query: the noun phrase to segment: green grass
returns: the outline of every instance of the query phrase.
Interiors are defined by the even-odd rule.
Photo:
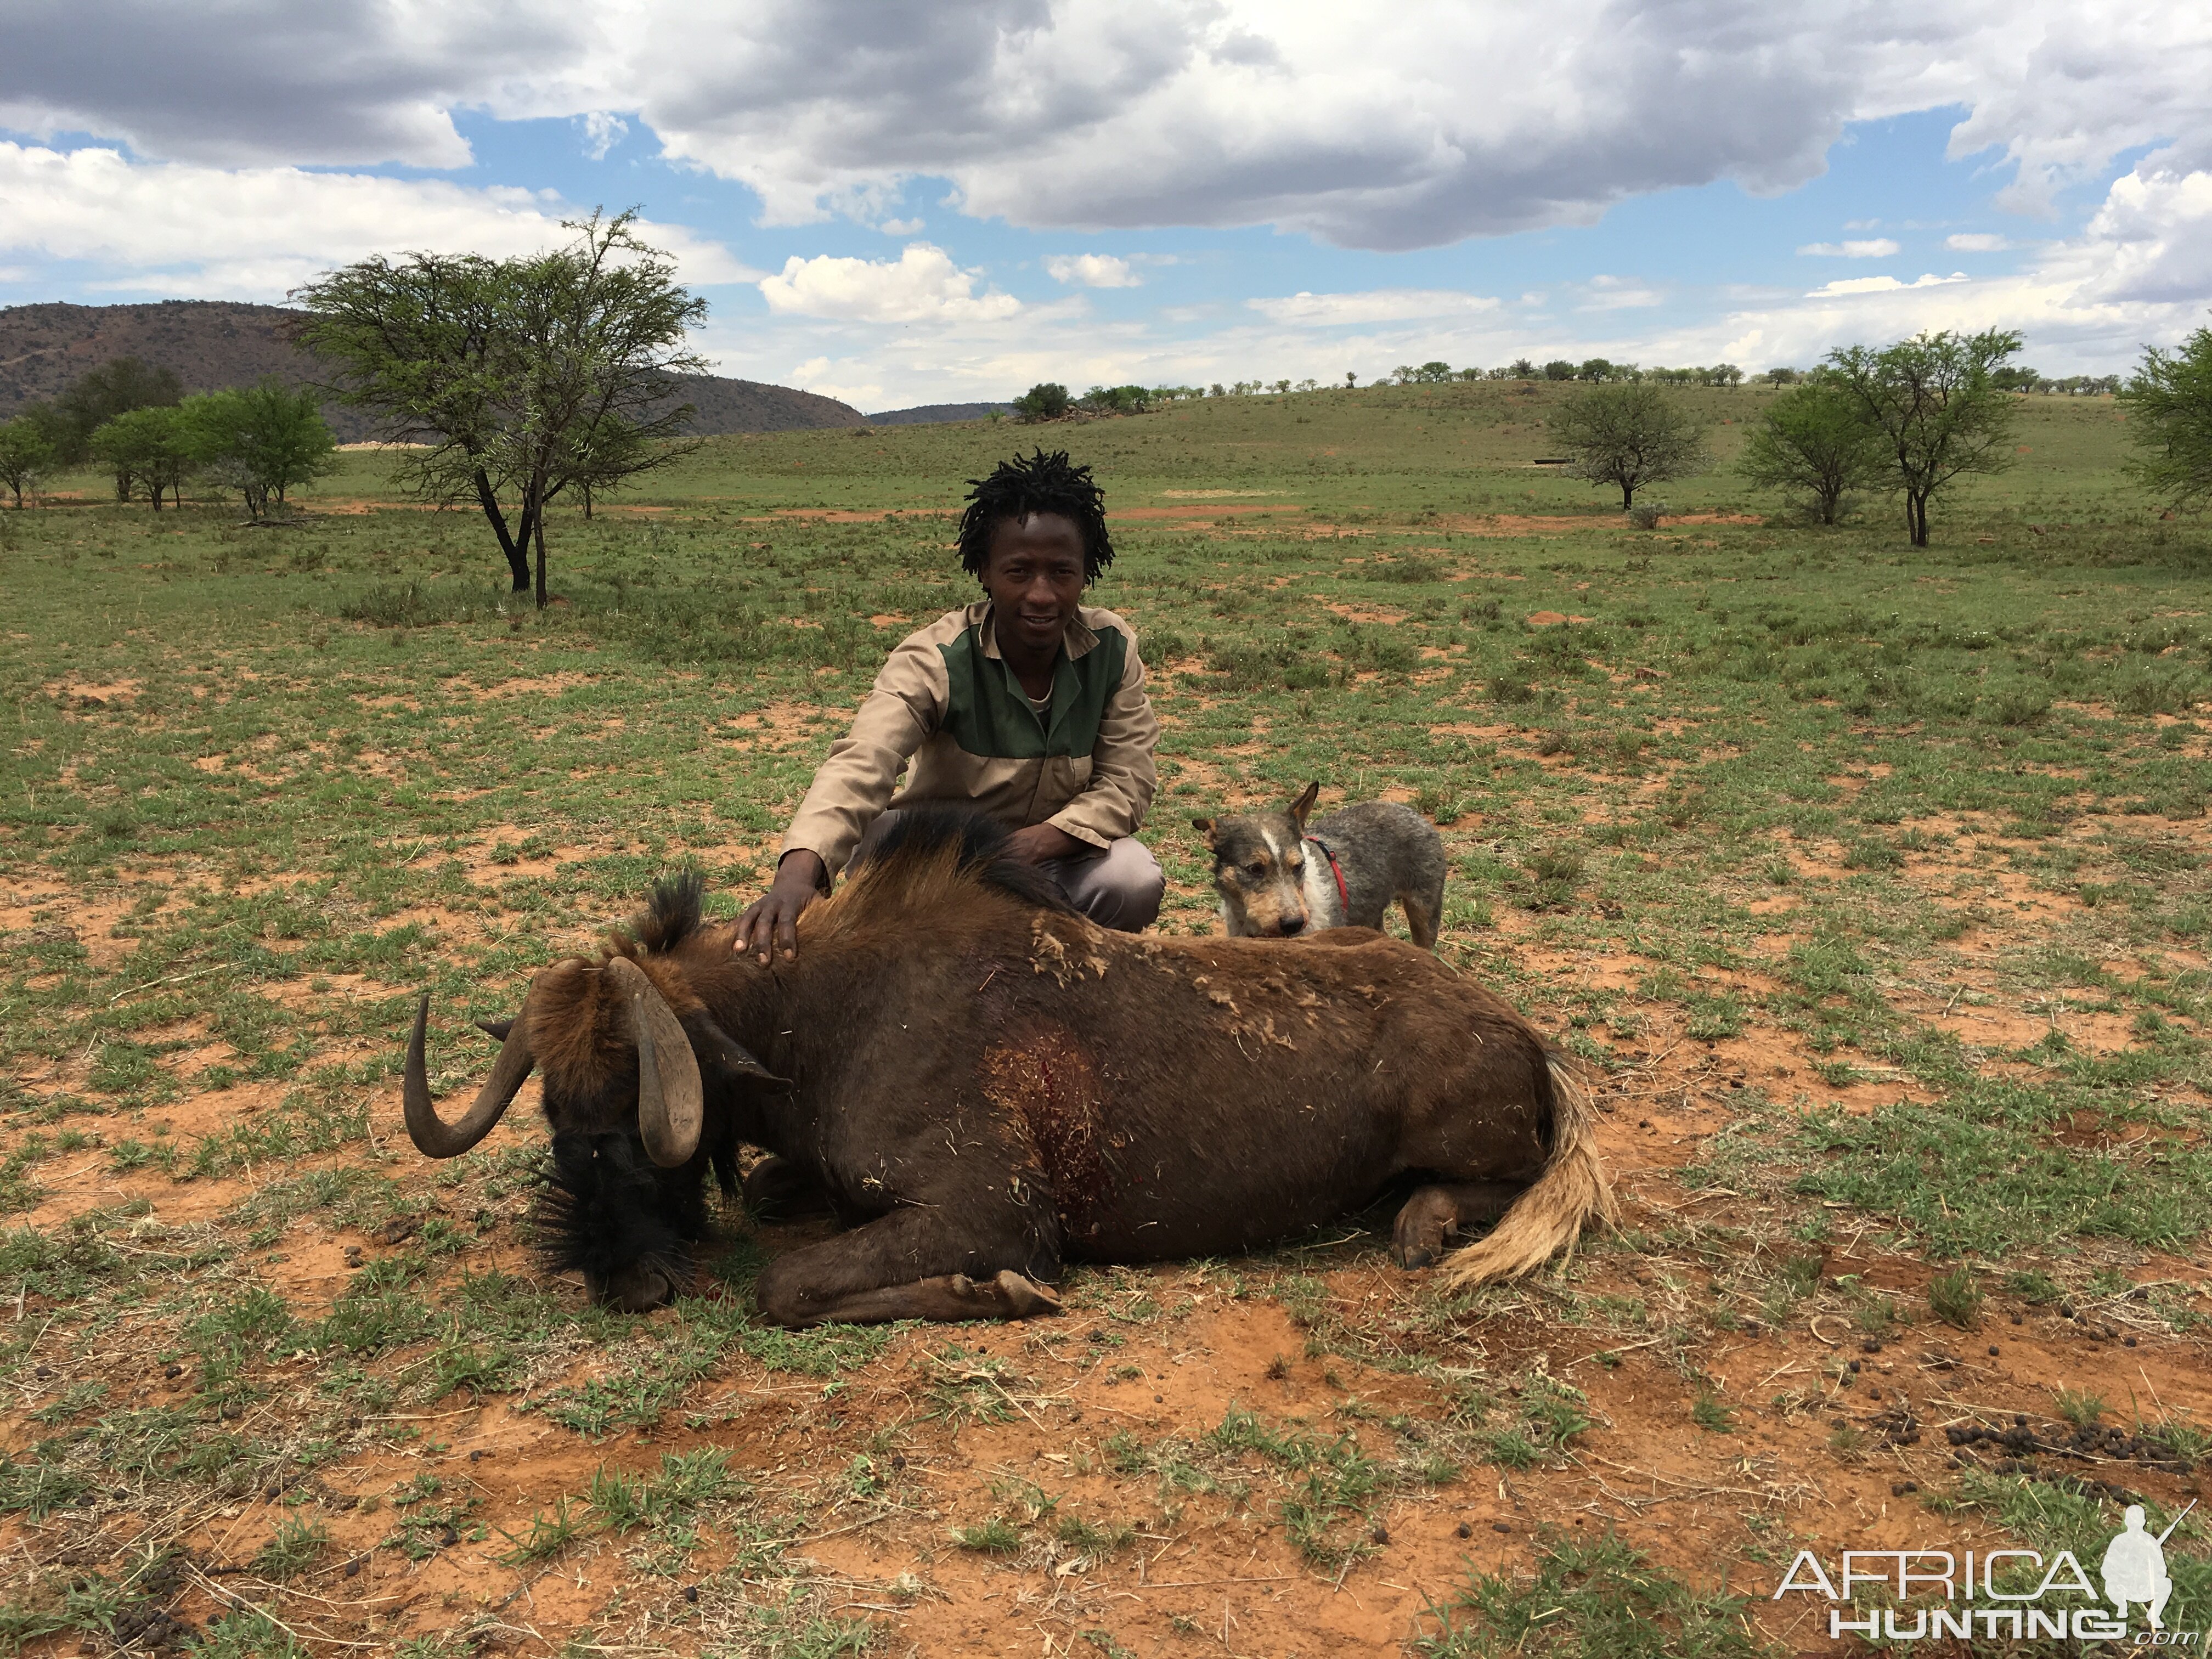
[[[1547,1534],[1530,1574],[1471,1572],[1448,1601],[1430,1609],[1436,1628],[1423,1630],[1413,1645],[1426,1659],[1500,1659],[1505,1655],[1558,1656],[1558,1659],[1759,1659],[1777,1650],[1754,1635],[1743,1619],[1747,1601],[1723,1592],[1698,1592],[1613,1535],[1587,1540]]]

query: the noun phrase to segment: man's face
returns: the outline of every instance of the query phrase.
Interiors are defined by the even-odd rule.
[[[1054,514],[1036,514],[1023,520],[1004,520],[994,528],[982,581],[995,609],[1002,641],[1012,638],[1042,652],[1058,644],[1079,605],[1084,587],[1084,550],[1080,531],[1071,519]]]

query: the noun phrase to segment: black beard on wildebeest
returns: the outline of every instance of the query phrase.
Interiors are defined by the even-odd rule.
[[[848,1231],[777,1256],[758,1276],[759,1309],[777,1323],[1015,1317],[1054,1310],[1061,1265],[1232,1254],[1299,1232],[1412,1184],[1395,1224],[1395,1255],[1409,1270],[1439,1261],[1451,1290],[1512,1277],[1539,1267],[1613,1209],[1587,1097],[1570,1066],[1513,1009],[1414,946],[1350,927],[1297,941],[1115,934],[1071,912],[1036,870],[1005,855],[1003,832],[968,812],[909,812],[836,894],[804,914],[796,958],[766,964],[732,951],[732,927],[702,925],[696,877],[660,884],[643,915],[591,961],[568,959],[538,974],[515,1021],[487,1026],[504,1046],[473,1107],[449,1126],[429,1100],[420,1009],[406,1060],[406,1121],[417,1147],[434,1158],[465,1152],[489,1131],[533,1066],[541,1068],[553,1150],[540,1218],[556,1266],[581,1270],[593,1297],[636,1310],[678,1293],[685,1244],[704,1231],[702,1184],[711,1164],[729,1188],[741,1142],[772,1154],[746,1180],[747,1196],[811,1189],[832,1204]],[[1447,1242],[1494,1220],[1489,1234],[1446,1254]]]

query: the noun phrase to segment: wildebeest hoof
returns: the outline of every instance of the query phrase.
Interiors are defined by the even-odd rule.
[[[995,1285],[1012,1317],[1022,1318],[1060,1313],[1062,1305],[1055,1291],[1011,1269],[1000,1271],[996,1276]]]
[[[663,1268],[635,1262],[609,1275],[586,1273],[586,1288],[593,1302],[627,1313],[644,1313],[673,1300],[678,1287],[672,1276]]]

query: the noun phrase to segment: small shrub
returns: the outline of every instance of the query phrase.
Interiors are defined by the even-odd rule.
[[[1971,1329],[1978,1322],[1984,1295],[1968,1269],[1962,1265],[1938,1275],[1931,1281],[1928,1293],[1930,1310],[1944,1322],[1961,1329]]]
[[[1660,502],[1638,502],[1630,510],[1628,515],[1635,528],[1644,531],[1655,530],[1659,525],[1664,514],[1668,510],[1667,504]]]
[[[980,1526],[953,1528],[951,1535],[959,1548],[981,1553],[1009,1554],[1018,1552],[1021,1547],[1021,1535],[1018,1530],[1002,1517],[994,1517]]]
[[[1886,841],[1870,837],[1853,840],[1846,843],[1844,861],[1846,868],[1872,870],[1894,869],[1903,863],[1902,856],[1896,848]]]
[[[322,1525],[288,1516],[253,1559],[253,1569],[261,1577],[284,1583],[312,1566],[330,1545],[330,1534]]]
[[[1712,1395],[1705,1395],[1697,1399],[1692,1407],[1692,1420],[1702,1431],[1711,1433],[1733,1433],[1735,1426],[1732,1417],[1722,1402]]]
[[[2100,1423],[2106,1413],[2107,1406],[2102,1397],[2094,1394],[2062,1388],[2054,1394],[2054,1408],[2061,1417],[2078,1429],[2092,1429]]]
[[[2028,686],[2013,686],[1991,694],[1983,698],[1976,711],[1977,718],[1984,723],[2015,728],[2032,725],[2044,718],[2053,701],[2048,694]]]
[[[1719,1040],[1740,1036],[1743,1027],[1744,1010],[1741,1000],[1731,993],[1715,995],[1697,995],[1687,1000],[1686,1030],[1688,1036],[1696,1040]]]
[[[493,1557],[501,1565],[515,1568],[555,1557],[583,1533],[581,1516],[571,1508],[568,1497],[560,1498],[550,1516],[542,1510],[532,1514],[528,1533],[521,1538],[501,1529],[514,1548]]]

